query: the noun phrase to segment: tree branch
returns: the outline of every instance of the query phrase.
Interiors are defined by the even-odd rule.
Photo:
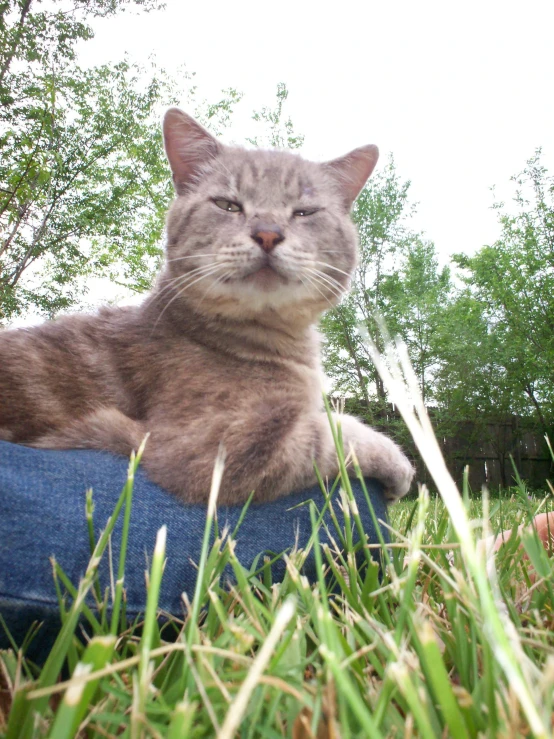
[[[2,66],[0,69],[0,87],[2,84],[5,76],[14,57],[21,38],[26,17],[30,9],[32,0],[25,0],[22,8],[21,13],[10,49]]]

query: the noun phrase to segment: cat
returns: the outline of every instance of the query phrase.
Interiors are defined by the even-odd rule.
[[[240,504],[255,490],[255,502],[267,501],[315,484],[314,461],[323,477],[333,478],[339,471],[331,431],[321,398],[319,341],[315,325],[323,310],[337,303],[347,288],[357,262],[357,235],[348,211],[377,163],[378,148],[368,145],[327,163],[313,163],[289,152],[250,150],[223,145],[191,117],[175,108],[165,114],[163,127],[165,150],[171,167],[176,196],[168,212],[165,263],[153,289],[140,306],[103,308],[95,315],[70,315],[32,328],[0,331],[0,439],[35,447],[53,449],[88,448],[129,455],[150,432],[142,463],[150,479],[188,503],[207,502],[214,461],[221,442],[227,453],[219,500],[221,504]],[[365,475],[381,480],[388,500],[406,495],[414,473],[411,464],[394,442],[349,415],[338,415],[347,452],[353,446]]]

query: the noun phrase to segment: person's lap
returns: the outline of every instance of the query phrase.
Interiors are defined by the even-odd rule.
[[[86,489],[93,488],[94,526],[97,534],[106,526],[126,479],[128,462],[125,458],[102,452],[37,450],[0,441],[0,610],[15,638],[21,640],[34,619],[46,620],[41,639],[47,639],[48,623],[56,620],[58,606],[49,557],[54,556],[75,586],[83,574],[90,557],[90,547],[85,512]],[[205,506],[185,506],[174,496],[152,484],[139,467],[134,486],[125,579],[128,614],[135,615],[144,610],[146,594],[144,573],[153,550],[157,530],[167,524],[166,564],[159,603],[164,611],[177,615],[183,614],[182,592],[192,598],[206,515]],[[320,511],[325,499],[318,487],[262,505],[251,505],[237,533],[236,554],[241,563],[248,568],[262,552],[278,554],[293,547],[306,545],[312,532],[309,506],[301,504],[312,499]],[[378,541],[371,514],[359,483],[352,482],[365,532],[372,542]],[[218,507],[217,518],[220,532],[226,526],[233,532],[243,507]],[[368,480],[368,489],[377,519],[386,519],[386,507],[379,484]],[[118,563],[122,521],[121,515],[112,537],[113,562]],[[304,565],[304,573],[311,582],[317,577],[313,552]],[[285,561],[279,558],[272,567],[273,578],[280,580],[284,576]],[[109,565],[105,556],[100,567],[101,584],[109,585]],[[0,627],[0,648],[8,645],[4,630]],[[334,527],[327,512],[324,520],[332,532]],[[323,526],[320,539],[327,541],[327,535]]]

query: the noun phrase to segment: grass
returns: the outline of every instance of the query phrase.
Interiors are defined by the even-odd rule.
[[[232,538],[223,534],[208,545],[223,459],[216,464],[196,590],[185,622],[174,621],[161,630],[157,621],[157,597],[163,572],[165,530],[159,532],[149,577],[149,593],[143,623],[127,623],[118,586],[110,620],[106,611],[94,614],[85,606],[85,593],[95,592],[98,561],[104,554],[116,515],[127,516],[131,506],[133,475],[141,456],[131,460],[129,479],[111,521],[96,542],[91,531],[92,559],[82,583],[71,585],[58,568],[59,583],[74,597],[71,608],[61,607],[63,625],[45,666],[39,671],[16,651],[1,653],[0,664],[10,701],[1,736],[14,737],[185,737],[323,739],[327,737],[552,737],[554,677],[554,624],[553,561],[532,535],[517,537],[516,527],[551,506],[551,498],[531,498],[520,480],[511,497],[492,502],[453,491],[436,456],[421,407],[400,397],[410,386],[409,371],[389,356],[389,370],[381,368],[430,469],[442,497],[431,497],[423,487],[417,499],[398,503],[390,510],[391,547],[382,548],[382,576],[366,556],[358,557],[352,534],[362,526],[349,483],[337,428],[338,453],[343,474],[342,492],[328,502],[345,511],[333,534],[337,548],[319,544],[318,510],[313,509],[313,546],[320,578],[313,586],[300,574],[305,551],[289,553],[284,581],[273,584],[269,567],[251,573],[237,561]],[[475,545],[481,535],[511,527],[515,532],[494,560]],[[75,637],[78,618],[88,619],[93,636],[86,646]],[[229,588],[221,575],[229,563],[237,583]],[[125,546],[115,580],[122,580]]]

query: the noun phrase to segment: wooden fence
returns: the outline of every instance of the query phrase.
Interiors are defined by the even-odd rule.
[[[448,467],[457,483],[461,484],[465,467],[469,466],[469,483],[472,491],[477,492],[485,485],[491,490],[509,487],[515,483],[514,465],[521,478],[525,480],[532,489],[547,490],[547,479],[554,480],[554,465],[544,436],[540,433],[527,430],[518,415],[480,425],[469,421],[452,424],[453,431],[446,435],[437,437]],[[395,408],[390,407],[383,413],[379,413],[378,428],[386,432],[403,425]],[[409,444],[404,445],[413,456],[417,469],[417,479],[422,482],[430,482],[429,475],[414,448],[408,449]],[[436,409],[430,408],[429,414],[436,430],[441,428]]]
[[[457,482],[461,481],[465,467],[469,465],[469,483],[472,490],[477,492],[484,484],[491,489],[513,485],[515,481],[515,468],[522,479],[526,481],[531,488],[546,489],[546,480],[552,476],[553,469],[551,456],[543,435],[521,429],[519,417],[513,417],[508,419],[488,424],[480,439],[476,439],[474,432],[475,425],[469,422],[459,423],[459,430],[455,437],[442,439],[441,444],[448,466]]]

